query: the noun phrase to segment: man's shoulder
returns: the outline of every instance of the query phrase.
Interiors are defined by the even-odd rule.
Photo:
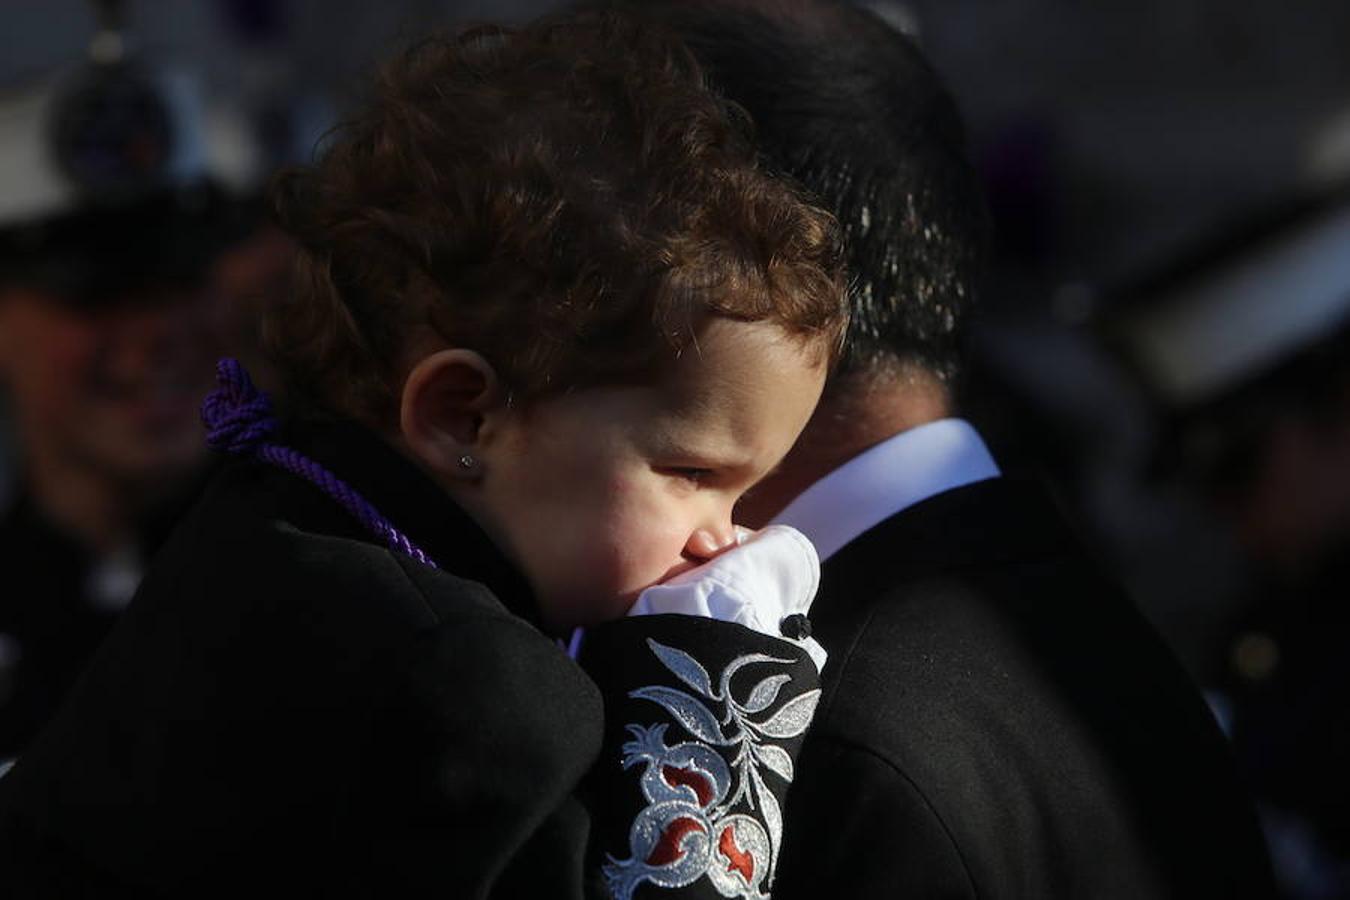
[[[1121,590],[1088,556],[1046,498],[1030,486],[1000,479],[947,492],[899,514],[868,533],[827,563],[813,618],[832,658],[824,676],[830,696],[823,722],[854,708],[868,710],[854,726],[876,735],[890,719],[905,726],[894,737],[899,748],[960,739],[963,733],[995,728],[1037,744],[1076,740],[1061,723],[1082,719],[1080,704],[1098,702],[1114,709],[1137,704],[1150,719],[1169,713],[1185,718],[1199,716],[1211,727],[1195,690],[1163,642]],[[914,730],[913,723],[930,719],[933,726]]]
[[[865,569],[898,577],[909,571],[929,572],[939,569],[979,567],[1045,557],[1080,558],[1083,548],[1049,492],[1036,478],[1003,474],[935,493],[893,514],[851,541],[828,560],[826,570],[835,575]]]
[[[948,632],[968,634],[974,629],[997,641],[1014,636],[994,626],[1020,610],[1007,601],[1026,594],[1030,578],[1044,591],[1035,609],[1048,609],[1068,595],[1115,598],[1119,594],[1094,568],[1044,494],[1027,483],[999,477],[942,492],[889,517],[849,543],[823,564],[821,587],[811,615],[832,655],[856,656],[854,645],[864,630],[881,631],[898,628],[906,643],[943,640]]]
[[[1106,697],[1126,672],[1136,672],[1165,650],[1128,602],[1082,558],[1063,550],[1023,556],[919,561],[897,558],[853,561],[847,578],[828,573],[813,613],[818,635],[831,655],[824,677],[827,695],[817,727],[905,761],[928,766],[935,748],[958,743],[956,753],[976,753],[991,747],[974,739],[982,733],[1016,728],[1029,740],[1052,739],[1041,726],[1072,714],[1059,708],[1056,680],[1092,679],[1093,688]]]
[[[848,548],[829,562],[813,616],[831,657],[823,676],[825,692],[810,741],[864,751],[877,758],[918,794],[971,864],[978,883],[1033,868],[1067,878],[1085,877],[1090,860],[1117,867],[1123,884],[1140,884],[1175,865],[1182,879],[1197,871],[1185,859],[1217,861],[1225,849],[1248,851],[1259,861],[1261,848],[1220,734],[1197,691],[1158,636],[1114,583],[1097,568],[1046,502],[1014,484],[971,485],[906,511],[863,537],[862,553]],[[1186,831],[1206,835],[1207,844],[1185,852]]]

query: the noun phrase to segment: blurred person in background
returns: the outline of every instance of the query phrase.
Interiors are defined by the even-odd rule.
[[[1244,774],[1260,805],[1281,884],[1290,898],[1324,898],[1350,895],[1350,704],[1350,608],[1345,601],[1350,584],[1350,256],[1350,183],[1334,180],[1258,213],[1131,287],[1099,325],[1112,346],[1122,351],[1163,421],[1151,469],[1155,484],[1184,486],[1199,496],[1240,549],[1245,582],[1236,602],[1207,634],[1199,676],[1223,713]]]
[[[1325,898],[1350,896],[1350,634],[1350,388],[1350,331],[1342,331],[1286,364],[1279,376],[1265,380],[1263,409],[1270,418],[1242,451],[1247,460],[1241,475],[1211,485],[1213,500],[1234,528],[1257,570],[1250,605],[1228,631],[1228,667],[1218,685],[1231,710],[1232,734],[1243,770],[1261,803],[1279,869],[1291,897]]]
[[[62,75],[0,95],[0,383],[13,421],[16,467],[0,515],[0,762],[17,756],[50,716],[137,587],[145,563],[189,500],[205,457],[198,407],[209,387],[225,310],[211,287],[213,273],[229,295],[259,282],[253,250],[221,255],[245,230],[240,203],[213,178],[193,117],[157,83],[153,73],[122,56],[120,34],[105,29],[95,41],[92,61]]]
[[[1035,480],[1001,472],[978,433],[958,416],[954,399],[981,253],[984,214],[954,101],[910,41],[867,11],[841,4],[736,0],[630,4],[676,28],[727,95],[750,112],[767,159],[821,197],[844,226],[852,280],[852,320],[844,357],[807,429],[784,463],[740,504],[743,523],[787,522],[813,538],[825,568],[813,616],[816,635],[831,653],[821,705],[794,779],[777,897],[1269,897],[1274,890],[1263,843],[1222,735],[1199,694],[1167,648],[1115,584],[1096,567]]]

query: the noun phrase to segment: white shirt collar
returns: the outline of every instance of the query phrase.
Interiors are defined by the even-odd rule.
[[[945,491],[998,476],[1002,474],[977,431],[963,419],[948,418],[916,426],[875,445],[826,475],[798,496],[773,520],[773,524],[787,524],[808,535],[823,562],[863,533],[902,510]]]

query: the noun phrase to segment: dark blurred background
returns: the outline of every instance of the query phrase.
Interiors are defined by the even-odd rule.
[[[1347,737],[1346,597],[1350,574],[1350,26],[1346,0],[1157,0],[1082,5],[1059,0],[877,0],[864,4],[918,41],[961,100],[997,233],[965,397],[968,411],[1007,467],[1031,467],[1047,476],[1086,540],[1115,571],[1206,691],[1262,807],[1277,865],[1291,897],[1350,897],[1350,741]],[[256,309],[281,283],[286,247],[267,227],[257,200],[269,171],[307,156],[377,58],[421,32],[467,19],[522,19],[558,5],[540,0],[143,0],[100,5],[119,18],[124,51],[146,66],[192,136],[190,157],[229,198],[230,235],[218,239],[196,285],[217,347],[251,358],[256,354]],[[37,190],[21,151],[24,114],[49,82],[101,53],[98,16],[87,0],[0,4],[0,197]],[[0,501],[22,492],[13,414],[0,409]],[[19,651],[0,635],[0,668]]]

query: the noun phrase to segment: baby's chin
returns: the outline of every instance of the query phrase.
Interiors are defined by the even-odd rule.
[[[614,602],[616,608],[622,609],[622,613],[614,618],[625,616],[637,601],[642,592],[651,587],[665,583],[678,576],[705,564],[703,560],[683,560],[665,571],[657,578],[638,587],[619,592]]]
[[[584,596],[575,595],[567,598],[555,598],[541,603],[541,619],[545,630],[554,636],[568,637],[575,628],[591,628],[606,622],[624,618],[646,586],[615,594],[613,590],[602,592],[593,592]],[[603,594],[597,603],[597,594]]]
[[[593,586],[587,589],[572,589],[541,602],[542,617],[546,630],[555,635],[565,636],[578,627],[587,628],[626,617],[642,592],[650,587],[660,584],[701,565],[702,561],[684,560],[662,573],[658,578],[634,587],[621,588]]]
[[[649,587],[667,582],[674,578],[700,566],[706,564],[707,560],[685,559],[672,566],[656,580],[632,593],[632,600],[629,605],[636,600],[641,591]]]

